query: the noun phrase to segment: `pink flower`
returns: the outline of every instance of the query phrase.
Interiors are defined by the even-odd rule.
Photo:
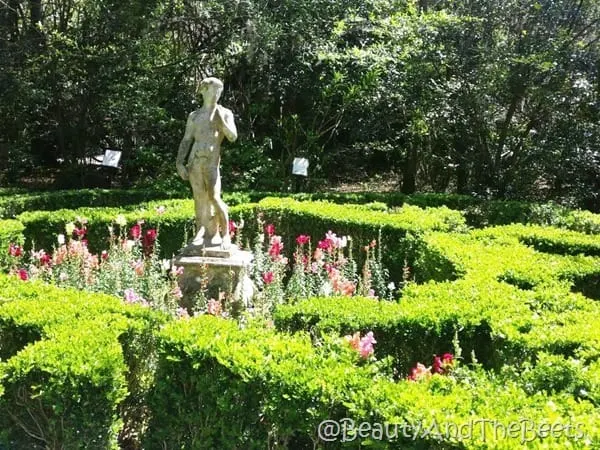
[[[87,230],[85,226],[83,226],[80,228],[75,227],[73,231],[74,234],[79,238],[81,238],[85,236],[87,232]]]
[[[138,301],[142,300],[140,296],[131,288],[127,288],[124,292],[124,299],[126,303],[131,303],[129,304],[140,302]]]
[[[12,243],[9,246],[9,255],[14,257],[18,257],[22,256],[22,247],[16,244]]]
[[[46,253],[42,248],[40,251],[36,252],[30,252],[32,253],[32,257],[38,261],[42,266],[49,265],[51,261],[51,256]]]
[[[344,338],[349,344],[352,348],[358,351],[360,348],[360,344],[361,340],[360,336],[360,332],[355,332],[352,336],[347,334]]]
[[[176,286],[171,292],[172,295],[177,298],[182,298],[183,296],[182,292],[179,286]]]
[[[176,277],[177,277],[181,276],[184,272],[184,268],[183,266],[179,266],[173,265],[171,268],[171,276]]]
[[[263,273],[262,277],[265,284],[271,284],[274,280],[274,275],[272,271],[268,271],[268,272]]]
[[[375,339],[372,330],[360,340],[359,345],[359,353],[362,358],[367,359],[370,355],[374,353],[374,349],[373,344],[378,343]]]
[[[138,223],[131,227],[130,232],[129,232],[132,239],[137,240],[140,238],[142,230],[141,227],[142,226]]]
[[[318,263],[319,263],[323,260],[324,256],[322,249],[318,247],[319,248],[315,249],[313,256],[313,259]]]
[[[267,224],[265,227],[265,231],[269,237],[273,236],[275,232],[275,228],[273,224]]]
[[[345,280],[340,283],[339,290],[340,293],[345,296],[352,296],[356,290],[356,285],[352,282],[348,280]]]
[[[415,366],[412,370],[411,368],[411,373],[408,377],[408,380],[413,381],[418,381],[426,379],[430,377],[431,377],[431,369],[427,367],[420,363],[417,363],[416,368]]]
[[[325,236],[324,240],[319,241],[318,248],[325,250],[330,253],[337,248],[341,248],[346,246],[347,242],[347,238],[338,238],[336,234],[331,231],[328,231]]]
[[[187,309],[180,307],[176,310],[177,317],[180,319],[187,319],[190,317],[188,312]]]
[[[268,253],[274,260],[278,259],[283,249],[283,244],[281,240],[281,236],[272,236],[271,239],[270,243],[270,247]]]
[[[137,276],[141,276],[144,274],[144,270],[145,268],[143,260],[137,260],[136,262],[132,262],[131,265],[135,272]]]
[[[210,299],[207,304],[207,313],[216,316],[220,316],[222,313],[222,306],[220,302],[216,300],[212,299]]]
[[[310,241],[310,236],[306,235],[299,235],[296,239],[296,243],[299,245],[305,245],[309,243]]]
[[[29,275],[26,269],[25,269],[22,268],[17,270],[17,274],[19,278],[23,281],[27,281],[29,279]]]
[[[104,249],[101,253],[101,259],[103,260],[107,260],[109,255],[107,251],[105,250]]]

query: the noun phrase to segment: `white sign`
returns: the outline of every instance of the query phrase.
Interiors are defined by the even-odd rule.
[[[293,175],[308,176],[309,159],[305,158],[300,158],[296,157],[293,161],[293,165],[292,172]]]
[[[103,166],[112,167],[118,167],[122,152],[117,150],[113,150],[107,149],[105,152],[104,157],[102,163]]]

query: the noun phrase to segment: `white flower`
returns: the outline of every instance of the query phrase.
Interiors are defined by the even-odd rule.
[[[330,282],[326,281],[328,282],[323,283],[320,290],[320,295],[325,296],[329,296],[332,294],[333,290],[333,288]]]
[[[74,223],[72,222],[70,222],[65,225],[65,230],[67,235],[72,235],[75,229],[76,228]]]
[[[64,245],[65,243],[65,235],[63,234],[59,234],[57,237],[58,244],[60,245]]]
[[[395,282],[390,282],[387,286],[387,287],[390,291],[394,291],[396,288],[395,284],[393,283]]]
[[[120,214],[116,217],[115,222],[116,224],[121,226],[125,226],[127,223],[127,221],[124,215]]]
[[[167,271],[171,268],[171,260],[169,259],[163,259],[161,262],[164,270]]]
[[[338,247],[341,248],[345,248],[347,245],[348,241],[348,237],[346,236],[345,236],[341,238],[338,238]]]
[[[156,213],[159,215],[161,215],[165,213],[166,209],[166,207],[162,205],[156,208]]]

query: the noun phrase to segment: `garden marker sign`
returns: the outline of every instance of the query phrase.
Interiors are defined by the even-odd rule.
[[[292,174],[295,175],[304,176],[308,176],[309,159],[305,158],[301,158],[297,157],[293,160]]]

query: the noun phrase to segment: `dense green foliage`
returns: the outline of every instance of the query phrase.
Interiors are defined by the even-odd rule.
[[[0,438],[10,448],[70,448],[77,449],[94,448],[101,449],[118,448],[116,438],[127,439],[127,433],[138,431],[143,422],[143,411],[139,405],[148,385],[149,367],[153,359],[146,348],[150,331],[164,321],[160,315],[141,308],[125,306],[116,298],[99,294],[83,294],[78,291],[63,290],[37,283],[14,284],[14,279],[2,276],[0,280],[0,377],[3,391],[0,397],[0,422],[2,431]]]
[[[202,76],[217,75],[227,83],[223,102],[236,113],[241,139],[223,152],[227,186],[274,190],[288,184],[291,159],[299,154],[310,157],[312,178],[334,178],[392,169],[401,173],[402,192],[411,193],[417,188],[470,192],[507,198],[552,198],[590,208],[598,208],[599,84],[598,72],[600,11],[596,0],[485,1],[377,0],[288,0],[276,2],[262,0],[152,1],[117,2],[113,0],[7,0],[0,4],[0,157],[10,181],[37,168],[61,167],[59,183],[81,184],[87,179],[74,163],[110,147],[123,150],[123,181],[147,181],[163,174],[165,186],[174,186],[174,158],[188,112],[196,106],[195,90]]]
[[[176,321],[144,308],[124,305],[116,298],[21,281],[16,276],[0,276],[0,445],[17,448],[262,448],[266,446],[295,449],[370,447],[408,449],[515,449],[523,443],[491,432],[462,440],[453,435],[421,435],[388,443],[362,437],[346,443],[318,441],[317,428],[321,420],[350,417],[356,421],[387,422],[408,426],[451,423],[459,425],[480,419],[505,423],[524,418],[539,423],[574,424],[584,437],[560,435],[527,442],[527,448],[559,449],[597,442],[600,428],[600,340],[597,326],[600,292],[596,217],[588,213],[532,206],[528,214],[563,227],[516,224],[468,230],[463,214],[443,206],[423,208],[408,204],[390,209],[383,203],[346,204],[267,197],[256,203],[242,203],[231,208],[232,218],[245,217],[244,239],[252,239],[258,232],[254,218],[259,213],[287,238],[303,232],[316,239],[329,229],[354,236],[357,242],[383,237],[384,258],[390,265],[403,284],[397,302],[360,298],[313,298],[277,308],[273,323],[243,324],[208,316]],[[163,200],[128,207],[26,212],[14,220],[3,221],[0,247],[5,253],[10,242],[53,244],[48,240],[78,216],[87,218],[90,246],[121,213],[130,224],[139,219],[159,228],[169,252],[178,250],[194,211],[190,200]],[[403,380],[417,361],[425,362],[444,352],[454,352],[461,363],[450,376],[435,375],[423,383]],[[358,331],[376,333],[375,361],[362,361],[340,336]],[[293,251],[294,243],[285,241],[285,251]]]
[[[576,444],[580,432],[593,441],[598,438],[598,414],[591,402],[574,400],[569,389],[584,380],[581,370],[571,362],[544,355],[536,369],[526,372],[527,380],[536,389],[530,393],[517,381],[476,370],[458,369],[452,378],[434,377],[429,383],[395,382],[373,365],[357,364],[352,350],[334,342],[315,347],[305,335],[290,336],[260,327],[240,329],[236,323],[208,316],[171,323],[159,330],[164,318],[141,308],[122,306],[118,300],[99,294],[85,294],[1,277],[0,326],[2,349],[0,398],[3,441],[11,448],[117,448],[117,435],[121,445],[136,445],[142,437],[145,448],[264,448],[266,443],[294,449],[315,448],[319,421],[346,417],[416,427],[421,424],[468,424],[470,420],[494,420],[504,424],[524,418],[533,422],[572,424],[577,427],[570,437],[564,433],[546,440],[532,439],[527,448],[565,448],[567,440]],[[378,448],[426,449],[453,448],[515,448],[519,438],[505,438],[488,430],[487,437],[476,431],[471,439],[460,439],[454,434],[420,434],[390,442],[371,441]],[[356,448],[361,438],[349,443],[319,443],[318,448]],[[597,379],[590,375],[596,384],[583,384],[597,396]],[[155,373],[152,352],[155,344],[159,354]],[[156,342],[147,339],[154,334]]]

